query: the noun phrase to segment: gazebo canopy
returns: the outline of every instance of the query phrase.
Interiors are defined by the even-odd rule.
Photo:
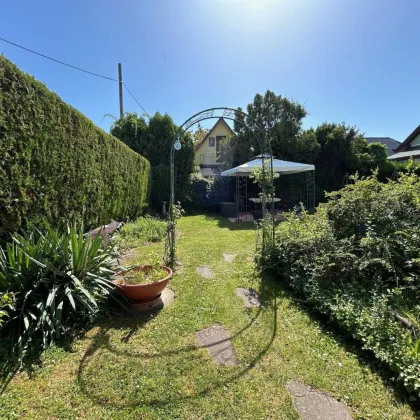
[[[250,176],[252,173],[254,168],[262,167],[263,161],[269,163],[270,161],[270,155],[259,155],[252,160],[248,162],[238,166],[222,172],[220,176]],[[281,160],[277,159],[273,157],[272,161],[273,163],[273,172],[281,174],[294,174],[309,171],[315,171],[315,166],[313,165],[300,163]]]

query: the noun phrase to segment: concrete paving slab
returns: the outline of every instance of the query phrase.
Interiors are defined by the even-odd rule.
[[[227,262],[232,263],[234,260],[236,256],[236,254],[232,253],[223,253],[223,255],[225,262]]]
[[[237,359],[235,351],[230,339],[230,334],[223,326],[216,324],[197,333],[196,337],[200,347],[208,349],[215,363],[223,365],[233,365],[237,364]]]
[[[293,398],[295,406],[302,419],[303,420],[353,420],[346,406],[330,396],[309,386],[296,381],[288,381],[287,387]]]
[[[248,308],[258,308],[260,305],[259,296],[257,292],[254,289],[250,288],[237,288],[235,291],[237,296],[242,298],[244,302],[245,307]]]
[[[199,266],[196,270],[198,274],[207,279],[213,279],[215,276],[213,272],[210,267],[204,266],[200,267]]]

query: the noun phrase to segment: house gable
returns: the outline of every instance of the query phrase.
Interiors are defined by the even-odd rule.
[[[410,146],[412,148],[416,148],[420,147],[420,134],[419,134],[411,141]]]
[[[221,166],[217,160],[217,142],[222,138],[228,137],[234,134],[230,127],[223,118],[219,118],[215,124],[212,128],[206,135],[200,143],[196,145],[195,160],[195,164],[201,166],[210,166],[208,167],[217,166]]]
[[[400,145],[395,151],[397,153],[409,151],[413,149],[420,149],[420,124]]]

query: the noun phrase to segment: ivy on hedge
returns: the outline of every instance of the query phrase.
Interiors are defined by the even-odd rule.
[[[119,219],[139,216],[147,204],[150,180],[150,163],[114,137],[104,132],[79,112],[62,101],[58,96],[32,77],[26,74],[4,57],[0,56],[0,241],[6,240],[10,235],[33,220],[42,217],[55,226],[63,225],[67,220],[83,221],[86,227],[109,222],[110,218]]]

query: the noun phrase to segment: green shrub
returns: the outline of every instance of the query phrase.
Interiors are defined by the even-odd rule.
[[[165,222],[149,216],[139,218],[133,222],[127,224],[122,227],[119,233],[115,234],[113,240],[117,245],[123,249],[131,248],[152,242],[158,242],[162,240],[165,234],[166,224]]]
[[[420,215],[420,204],[419,179],[417,175],[409,174],[400,174],[400,182],[381,183],[374,177],[359,179],[353,176],[353,182],[341,190],[327,194],[330,200],[326,207],[328,211],[328,216],[333,225],[334,232],[340,237],[348,237],[352,235],[363,236],[368,228],[370,232],[374,232],[380,235],[385,235],[398,231],[401,227],[416,226]]]
[[[216,176],[212,178],[207,178],[202,176],[201,172],[194,172],[190,177],[185,187],[183,195],[184,199],[183,206],[188,212],[202,211],[204,209],[211,210],[219,206],[221,201],[230,201],[232,198],[234,183],[232,178]]]
[[[14,296],[8,293],[4,293],[0,294],[0,328],[4,322],[4,321],[8,316],[8,309],[12,309],[14,302]]]
[[[108,223],[111,218],[118,220],[139,216],[147,204],[150,166],[148,161],[118,140],[100,129],[79,112],[63,102],[56,94],[50,91],[42,84],[20,70],[4,57],[0,56],[0,239],[3,243],[10,238],[10,234],[26,226],[31,219],[43,216],[54,226],[65,227],[67,220],[83,221],[86,227]]]
[[[82,230],[72,227],[65,233],[58,233],[50,228],[44,233],[34,228],[23,236],[15,235],[12,242],[7,245],[4,251],[0,248],[0,300],[3,304],[3,324],[0,330],[0,336],[9,340],[12,344],[12,355],[21,360],[33,350],[44,349],[81,323],[85,325],[97,317],[107,298],[114,289],[111,278],[114,273],[112,269],[114,262],[107,248],[103,247],[103,240],[98,236],[92,241],[89,236],[84,237]]]
[[[329,315],[345,330],[361,341],[363,348],[372,351],[378,359],[387,364],[404,384],[408,391],[420,396],[420,354],[416,349],[418,334],[404,325],[394,314],[418,311],[418,298],[420,290],[420,228],[418,224],[420,209],[420,179],[416,174],[401,175],[400,180],[383,184],[374,177],[359,179],[337,192],[329,195],[329,202],[319,207],[315,215],[303,214],[302,218],[293,214],[277,228],[276,243],[260,263],[266,269],[271,268],[279,279],[285,283],[297,294],[320,312]]]
[[[163,165],[157,165],[159,166],[152,167],[151,170],[152,185],[150,197],[151,207],[155,212],[160,213],[162,208],[162,202],[167,202],[168,207],[170,196],[170,167]]]

